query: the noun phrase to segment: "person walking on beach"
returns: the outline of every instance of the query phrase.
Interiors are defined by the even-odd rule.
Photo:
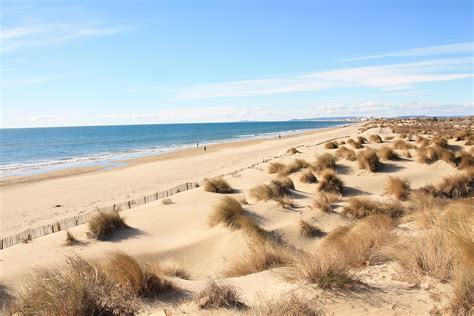
[[[281,139],[281,134],[279,134],[279,139]]]
[[[199,146],[199,143],[197,141],[196,148],[200,147]]]
[[[207,149],[205,145],[203,148],[205,153]]]

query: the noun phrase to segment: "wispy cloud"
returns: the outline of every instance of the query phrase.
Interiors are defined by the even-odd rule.
[[[0,80],[3,86],[8,87],[24,86],[42,84],[51,81],[56,80],[56,78],[50,77],[34,77],[32,78],[15,80],[3,79]]]
[[[3,28],[0,32],[0,52],[7,52],[22,48],[55,44],[76,38],[112,35],[124,31],[126,28],[105,26],[92,23],[88,24],[56,23],[50,23],[46,24],[39,24],[20,26],[8,28]]]
[[[343,59],[340,61],[356,61],[376,59],[392,57],[404,57],[427,56],[457,54],[468,53],[472,54],[474,51],[474,42],[465,42],[463,43],[459,43],[443,45],[425,47],[413,48],[414,49],[401,50],[372,55],[355,57]]]
[[[388,90],[393,90],[397,88],[407,88],[420,83],[446,81],[473,77],[473,57],[461,58],[431,60],[409,63],[339,69],[330,71],[310,73],[304,75],[280,78],[240,81],[201,85],[182,90],[176,97],[180,100],[225,97],[249,96],[296,92],[315,91],[336,88],[348,88],[355,87],[374,88]]]

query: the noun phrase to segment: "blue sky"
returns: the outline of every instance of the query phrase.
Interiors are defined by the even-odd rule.
[[[444,1],[375,1],[236,1],[142,1],[109,0],[95,1],[11,1],[1,0],[0,59],[1,57],[1,127],[93,125],[254,120],[284,120],[294,118],[359,115],[364,116],[389,116],[415,114],[440,115],[474,114],[473,93],[473,1],[448,0]]]

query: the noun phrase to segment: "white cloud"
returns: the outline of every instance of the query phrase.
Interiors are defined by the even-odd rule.
[[[474,51],[474,42],[465,42],[463,43],[459,43],[443,45],[416,48],[389,52],[378,54],[343,59],[342,61],[357,61],[364,60],[385,58],[390,57],[412,57],[419,56],[442,55],[452,54],[471,53],[471,55]]]
[[[54,44],[80,37],[91,37],[109,35],[115,34],[124,30],[124,28],[116,27],[110,27],[101,25],[93,24],[56,23],[50,23],[46,24],[40,24],[20,26],[8,28],[3,28],[0,32],[0,40],[1,44],[0,48],[0,52],[7,52],[15,50],[19,48],[39,46]]]
[[[239,81],[201,85],[182,90],[177,96],[179,100],[212,98],[221,97],[252,96],[294,92],[315,91],[336,88],[363,87],[367,88],[390,89],[390,90],[410,87],[418,83],[435,82],[469,78],[473,77],[472,69],[473,57],[468,58],[462,58],[431,60],[418,62],[386,65],[339,69],[330,71],[312,73],[284,78]]]

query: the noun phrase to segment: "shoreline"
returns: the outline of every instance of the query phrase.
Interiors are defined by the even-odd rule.
[[[202,145],[198,148],[187,146],[161,153],[145,155],[140,157],[111,160],[105,160],[92,166],[66,167],[54,170],[31,174],[32,175],[13,175],[4,177],[0,177],[0,187],[9,187],[23,184],[39,182],[53,179],[57,179],[96,172],[101,172],[115,170],[125,168],[144,163],[154,162],[172,159],[185,155],[194,155],[203,151]],[[246,146],[260,143],[269,140],[274,140],[279,133],[269,136],[264,134],[250,138],[233,140],[229,139],[218,142],[205,143],[208,152],[234,147]],[[336,129],[358,124],[359,123],[347,123],[328,127],[291,132],[281,132],[281,139],[286,139],[314,133],[319,131]]]
[[[199,182],[206,178],[210,178],[231,172],[285,154],[289,148],[302,146],[319,148],[321,143],[331,139],[345,137],[355,134],[361,124],[350,124],[349,126],[315,130],[275,139],[261,139],[227,143],[211,146],[206,153],[193,149],[178,151],[164,155],[144,158],[132,161],[126,166],[110,169],[70,170],[64,173],[50,175],[49,178],[35,179],[22,179],[22,183],[7,185],[0,186],[0,203],[2,207],[2,236],[9,236],[33,227],[41,226],[64,218],[83,214],[96,209],[133,200],[189,182]],[[310,160],[315,157],[305,157]]]

